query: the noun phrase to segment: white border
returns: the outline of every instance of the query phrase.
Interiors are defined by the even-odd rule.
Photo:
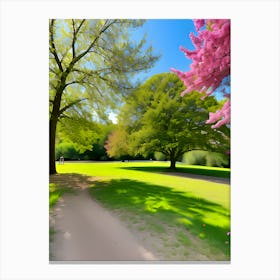
[[[279,174],[279,33],[279,2],[270,0],[262,1],[120,1],[20,1],[1,1],[1,172],[1,274],[2,279],[137,279],[279,279]],[[49,265],[48,260],[48,161],[48,18],[71,18],[205,18],[232,18],[232,26],[232,155],[232,260],[230,265],[180,265]]]

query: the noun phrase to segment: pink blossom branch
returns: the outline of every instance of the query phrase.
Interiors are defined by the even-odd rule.
[[[230,20],[220,19],[215,20],[211,19],[206,20],[200,19],[196,19],[194,23],[198,36],[196,36],[192,33],[190,33],[190,38],[196,50],[188,50],[181,46],[180,49],[188,58],[192,59],[192,63],[188,72],[183,72],[179,70],[171,68],[171,71],[178,75],[178,76],[184,83],[186,90],[182,92],[182,96],[195,90],[202,94],[203,98],[210,95],[221,85],[224,78],[230,75]],[[229,94],[223,95],[228,99],[223,108],[215,113],[211,113],[207,123],[213,123],[219,121],[211,127],[217,128],[230,122],[230,107]],[[201,29],[206,23],[206,29],[201,31]]]
[[[217,122],[215,125],[211,126],[213,129],[218,128],[223,125],[231,123],[230,122],[230,100],[227,100],[225,104],[223,105],[222,109],[215,112],[216,113],[211,113],[209,114],[209,118],[206,122],[207,124],[211,124]]]

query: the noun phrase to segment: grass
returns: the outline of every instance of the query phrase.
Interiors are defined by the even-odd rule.
[[[118,212],[122,219],[130,223],[131,227],[141,232],[148,231],[162,239],[165,235],[172,234],[172,242],[169,240],[165,241],[166,248],[170,246],[184,248],[183,255],[187,258],[189,254],[189,248],[207,256],[212,260],[230,260],[230,238],[227,234],[230,230],[230,185],[211,182],[178,176],[169,176],[168,163],[162,162],[112,162],[108,163],[68,163],[56,166],[59,173],[77,173],[99,178],[91,183],[90,191],[93,197],[99,201],[107,208]],[[228,178],[231,174],[229,169],[214,168],[180,165],[176,172],[191,172],[196,174],[211,175]]]
[[[55,205],[59,199],[64,193],[68,192],[72,192],[72,190],[68,187],[62,187],[57,184],[53,183],[50,183],[49,186],[49,209],[51,210]]]
[[[228,168],[223,168],[204,166],[194,166],[186,165],[182,163],[177,163],[177,165],[176,172],[181,173],[210,176],[218,177],[223,178],[230,178],[230,169]],[[154,165],[137,166],[129,167],[122,167],[125,169],[135,170],[149,172],[162,172],[167,174],[173,172],[174,172],[174,170],[166,168],[168,165],[165,163],[160,163],[156,162],[152,164]]]

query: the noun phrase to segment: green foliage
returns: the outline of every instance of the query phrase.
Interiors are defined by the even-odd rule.
[[[115,125],[109,123],[105,124],[88,121],[84,119],[80,119],[79,121],[71,120],[65,124],[63,121],[59,122],[58,128],[56,149],[55,147],[56,160],[62,155],[63,155],[65,159],[78,160],[76,159],[87,160],[108,160],[108,156],[104,147],[106,139],[113,129],[115,129]],[[80,133],[80,136],[75,134]]]
[[[179,160],[184,153],[193,149],[218,150],[227,149],[229,143],[228,138],[225,132],[211,129],[210,125],[205,124],[209,114],[210,109],[219,108],[219,104],[213,97],[209,97],[206,102],[200,99],[200,94],[195,92],[189,94],[183,97],[179,94],[185,89],[183,84],[176,75],[169,73],[164,73],[155,75],[147,81],[130,95],[121,111],[119,118],[119,122],[126,131],[128,144],[131,153],[145,155],[155,151],[163,153],[172,162]]]
[[[64,119],[60,121],[60,137],[64,139],[64,141],[68,141],[72,143],[75,143],[75,148],[78,152],[82,153],[86,151],[87,150],[91,150],[92,148],[92,144],[96,142],[99,137],[99,133],[100,129],[98,125],[92,121],[80,117],[78,118],[73,118],[65,120]]]
[[[154,158],[158,161],[162,161],[166,160],[166,157],[163,153],[159,152],[154,152]]]
[[[97,142],[99,143],[94,143],[92,147],[92,150],[88,150],[83,153],[80,158],[86,160],[108,160],[108,156],[107,156],[105,148],[103,143]]]
[[[59,159],[60,156],[62,156],[66,159],[69,159],[76,160],[80,158],[80,154],[75,148],[75,144],[67,142],[63,142],[56,145],[56,159]]]
[[[127,95],[135,85],[132,78],[136,74],[153,66],[159,57],[154,55],[151,47],[146,45],[145,38],[138,40],[131,40],[133,31],[144,24],[144,20],[118,19],[50,19],[49,24],[49,105],[50,127],[50,174],[56,173],[55,166],[55,140],[57,123],[59,119],[67,131],[65,135],[69,141],[77,144],[77,149],[81,152],[91,149],[93,141],[97,136],[94,129],[89,129],[91,120],[108,122],[107,109],[112,108],[121,102],[123,97]]]
[[[100,142],[99,142],[92,144],[91,149],[83,152],[81,152],[75,147],[78,146],[74,143],[66,142],[60,142],[60,143],[56,145],[56,159],[59,159],[60,156],[62,156],[67,160],[107,160],[109,159],[106,153],[106,151],[104,147],[104,143]]]
[[[200,165],[205,166],[207,161],[206,157],[207,157],[208,152],[207,151],[203,151],[198,150],[194,151],[190,151],[184,154],[183,157],[183,162],[190,165]]]
[[[194,151],[190,151],[184,154],[183,157],[183,162],[190,165],[198,165],[207,166],[220,167],[224,167],[229,166],[229,156],[219,153],[205,151],[195,150]]]
[[[131,88],[131,78],[140,71],[150,68],[157,61],[158,56],[153,55],[153,51],[151,47],[146,45],[146,39],[144,38],[138,41],[131,40],[131,35],[134,30],[142,26],[144,22],[143,20],[110,19],[106,20],[86,19],[88,20],[72,19],[61,19],[57,20],[50,20],[50,73],[50,100],[54,101],[59,87],[63,85],[64,89],[60,106],[60,109],[67,108],[61,114],[71,115],[73,113],[88,111],[92,111],[101,117],[106,118],[105,109],[109,106],[113,107],[119,102],[122,95],[128,92]],[[53,101],[50,104],[50,112],[53,112]]]
[[[208,153],[207,156],[207,166],[225,167],[228,167],[230,165],[230,161],[229,156],[225,155],[226,154],[216,153]]]
[[[129,148],[127,140],[128,139],[128,135],[125,130],[124,130],[120,128],[116,130],[115,130],[110,134],[109,135],[105,146],[107,153],[110,157],[119,158],[121,157],[129,154]]]

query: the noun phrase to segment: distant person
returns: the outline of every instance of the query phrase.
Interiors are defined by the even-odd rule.
[[[59,160],[60,165],[61,164],[64,164],[64,157],[62,155]]]

